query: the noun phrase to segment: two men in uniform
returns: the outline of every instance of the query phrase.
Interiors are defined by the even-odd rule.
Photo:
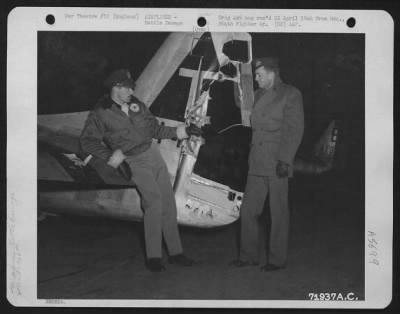
[[[235,266],[257,265],[264,262],[263,271],[273,271],[285,267],[287,261],[289,224],[288,189],[288,178],[292,176],[294,158],[302,138],[304,126],[302,96],[299,90],[282,82],[280,78],[278,62],[273,58],[262,58],[255,61],[255,79],[259,87],[256,91],[251,118],[252,138],[249,159],[249,170],[241,212],[241,235],[239,260],[234,262]],[[82,133],[80,140],[83,151],[102,159],[110,166],[116,168],[123,167],[128,168],[142,198],[144,218],[147,266],[151,271],[162,271],[166,268],[162,265],[162,237],[164,237],[169,253],[169,262],[191,267],[193,261],[184,255],[177,225],[177,212],[175,199],[166,165],[157,148],[152,147],[152,138],[171,138],[184,139],[191,135],[201,136],[202,130],[194,126],[181,125],[175,128],[160,125],[142,102],[133,96],[134,83],[128,70],[116,70],[104,83],[110,90],[110,94],[103,97],[89,115]],[[265,249],[261,244],[265,242],[260,229],[264,227],[259,220],[268,197],[271,214],[271,226],[268,257]]]

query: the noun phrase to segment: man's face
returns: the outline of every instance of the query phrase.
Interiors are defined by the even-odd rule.
[[[262,88],[268,89],[272,87],[274,83],[276,74],[275,73],[275,72],[270,69],[266,69],[263,65],[255,70],[255,79],[261,89]]]
[[[133,89],[129,87],[123,86],[116,86],[115,89],[118,100],[122,103],[129,103],[133,94]]]

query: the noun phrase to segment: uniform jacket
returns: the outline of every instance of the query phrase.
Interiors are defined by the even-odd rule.
[[[95,107],[89,114],[79,140],[84,153],[91,154],[107,162],[114,150],[120,149],[127,155],[131,156],[140,154],[150,148],[153,138],[161,139],[166,138],[176,138],[176,128],[159,125],[157,120],[142,102],[135,98],[131,102],[138,105],[133,105],[129,111],[129,117],[120,108],[108,95],[103,97]]]
[[[293,173],[293,164],[295,155],[302,139],[304,128],[304,120],[302,96],[299,90],[292,86],[283,83],[278,76],[275,86],[269,90],[263,89],[259,89],[255,92],[254,99],[254,104],[251,116],[252,136],[249,159],[249,174],[254,175],[267,176],[276,175],[276,165],[278,159],[289,164],[289,172],[291,177]]]

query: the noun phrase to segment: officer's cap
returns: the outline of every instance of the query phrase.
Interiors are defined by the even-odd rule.
[[[126,69],[118,69],[120,70],[116,70],[110,74],[110,76],[104,81],[104,85],[109,88],[111,88],[115,86],[122,86],[129,87],[133,89],[135,86],[134,80],[133,82],[130,72]]]
[[[273,57],[265,57],[261,58],[258,58],[253,61],[253,62],[255,69],[257,69],[263,66],[267,69],[269,69],[275,72],[279,71],[279,63],[277,58]]]

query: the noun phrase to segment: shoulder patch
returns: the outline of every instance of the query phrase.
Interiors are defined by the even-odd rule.
[[[131,103],[129,108],[130,108],[131,111],[136,113],[140,111],[141,107],[140,109],[140,104],[139,104],[135,102]]]

